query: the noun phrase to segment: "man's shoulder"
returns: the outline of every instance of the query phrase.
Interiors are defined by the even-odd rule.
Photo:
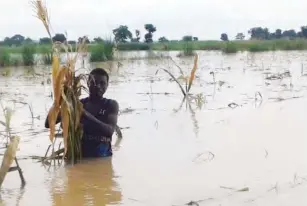
[[[113,99],[104,98],[104,102],[107,103],[108,106],[117,106],[118,108],[119,105],[117,101]]]
[[[109,112],[114,113],[118,113],[119,111],[119,105],[117,101],[113,99],[110,99],[104,98],[104,101],[106,105],[106,108]]]

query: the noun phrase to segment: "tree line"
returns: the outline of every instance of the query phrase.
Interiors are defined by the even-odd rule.
[[[254,27],[247,31],[250,36],[249,40],[250,39],[263,40],[282,39],[286,39],[307,38],[307,26],[302,26],[300,31],[296,32],[294,29],[286,30],[277,29],[273,32],[270,32],[268,28],[264,27]],[[121,25],[117,28],[113,29],[114,41],[118,43],[137,42],[141,42],[141,35],[140,30],[136,29],[133,34],[126,25]],[[18,46],[27,43],[51,44],[51,38],[47,37],[40,38],[37,42],[28,37],[25,37],[20,34],[17,34],[11,37],[7,37],[2,41],[0,41],[0,45],[9,46]],[[79,37],[77,41],[73,40],[67,40],[65,35],[59,33],[52,37],[53,41],[65,42],[66,41],[70,44],[75,44],[84,40],[88,43],[99,43],[104,41],[101,37],[97,37],[90,41],[87,36]],[[148,43],[152,43],[154,34],[157,30],[153,24],[145,24],[144,27],[147,32],[144,34],[144,38],[143,42]],[[187,41],[198,41],[198,37],[190,36],[185,36],[180,40]],[[219,38],[223,41],[229,41],[228,34],[223,32]],[[236,40],[245,40],[245,35],[242,33],[238,33],[235,37]],[[158,39],[159,42],[168,42],[169,40],[164,36]]]
[[[298,38],[307,38],[307,26],[300,26],[300,31],[296,32],[294,29],[286,30],[282,31],[281,29],[276,29],[274,32],[270,32],[268,28],[258,27],[251,28],[248,32],[250,36],[250,40],[265,40],[284,39],[288,39],[292,40]],[[246,36],[242,33],[238,33],[235,38],[237,40],[244,40]],[[222,33],[220,39],[223,41],[229,41],[227,33]]]

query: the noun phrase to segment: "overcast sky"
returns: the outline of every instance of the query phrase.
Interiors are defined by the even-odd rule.
[[[307,1],[301,0],[46,0],[54,33],[59,33],[68,32],[68,39],[76,39],[80,36],[87,35],[91,39],[97,36],[108,36],[112,34],[112,30],[120,25],[127,25],[134,34],[134,29],[140,29],[142,37],[145,35],[144,24],[151,23],[156,26],[157,31],[154,35],[154,39],[164,36],[170,39],[179,39],[186,35],[198,36],[200,40],[215,39],[219,39],[221,33],[226,32],[231,40],[239,32],[247,33],[248,29],[252,27],[259,26],[267,27],[272,31],[277,28],[286,29],[292,28],[298,30],[301,25],[307,25]],[[18,33],[31,38],[36,39],[47,34],[41,22],[33,16],[33,12],[28,0],[0,0],[0,39]]]

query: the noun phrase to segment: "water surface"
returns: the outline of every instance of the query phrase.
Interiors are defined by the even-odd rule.
[[[307,77],[304,68],[307,52],[275,52],[254,54],[242,53],[227,56],[216,52],[199,52],[199,69],[196,73],[197,77],[191,91],[192,95],[203,94],[206,102],[200,109],[193,100],[190,106],[184,103],[181,108],[182,95],[176,84],[170,80],[169,76],[161,71],[156,75],[157,69],[162,68],[168,69],[179,76],[179,72],[170,59],[130,60],[121,60],[120,67],[116,62],[105,64],[86,64],[87,67],[102,66],[111,68],[110,79],[111,83],[106,96],[115,99],[119,102],[121,111],[119,121],[124,137],[120,142],[114,134],[114,154],[113,158],[87,161],[74,166],[45,166],[29,158],[32,155],[43,156],[49,144],[48,131],[44,127],[44,121],[48,110],[52,102],[50,95],[51,88],[47,81],[50,69],[43,66],[36,67],[34,72],[25,73],[26,68],[12,68],[13,77],[0,77],[2,103],[15,105],[15,113],[12,119],[13,133],[21,137],[18,155],[27,183],[25,188],[21,189],[18,174],[14,172],[7,175],[1,190],[1,197],[3,205],[147,205],[184,205],[194,200],[200,205],[259,205],[266,206],[306,205],[307,175],[307,134],[306,127],[307,117],[306,100]],[[177,64],[187,72],[192,69],[193,58],[176,58],[176,53],[170,52]],[[132,58],[144,53],[123,53],[124,58],[128,55]],[[27,104],[33,105],[33,120]],[[284,78],[275,80],[269,79],[273,75]],[[254,98],[258,91],[263,97]],[[250,190],[237,192],[245,187]]]

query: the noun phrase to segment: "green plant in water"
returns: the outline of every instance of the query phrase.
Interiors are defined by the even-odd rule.
[[[232,42],[226,42],[225,48],[223,48],[223,52],[226,53],[230,54],[231,53],[236,53],[238,50],[236,44]]]
[[[0,66],[3,67],[10,66],[11,64],[11,58],[9,53],[7,49],[2,48],[1,50],[0,48]]]
[[[101,62],[111,60],[113,60],[114,56],[114,52],[115,44],[112,40],[105,40],[91,47],[90,54],[90,61],[93,62]]]
[[[53,53],[52,48],[46,47],[45,46],[41,48],[42,59],[44,64],[49,65],[53,64],[52,63],[52,59]]]
[[[114,52],[115,44],[110,38],[109,40],[105,40],[103,41],[104,47],[104,54],[105,60],[113,60],[114,56]]]
[[[22,49],[22,54],[23,62],[25,66],[33,66],[35,63],[35,55],[36,51],[35,46],[34,46],[30,44],[25,44]]]
[[[101,62],[106,60],[105,54],[104,51],[105,53],[104,43],[102,42],[100,43],[99,43],[92,47],[92,50],[90,52],[90,61],[93,62]]]

